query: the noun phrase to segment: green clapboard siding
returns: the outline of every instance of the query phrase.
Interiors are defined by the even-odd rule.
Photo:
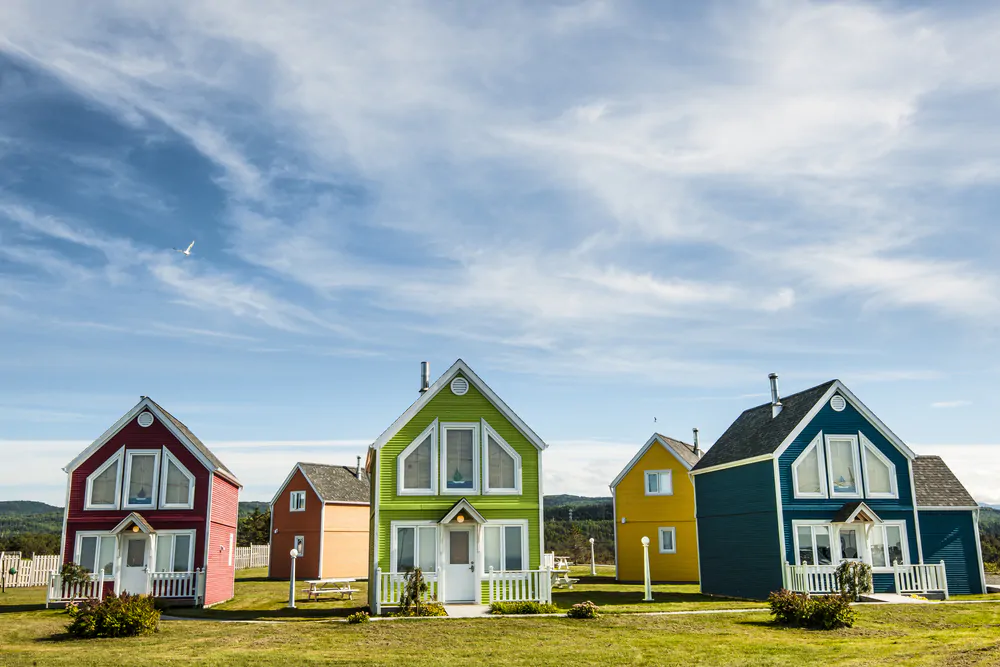
[[[702,592],[706,594],[755,599],[763,599],[782,586],[782,556],[780,548],[773,462],[766,461],[695,475],[695,485],[701,585]]]
[[[972,511],[918,511],[922,545],[925,563],[937,563],[944,560],[950,594],[983,594],[982,581],[978,551],[980,547],[976,539],[974,524],[975,516]]]

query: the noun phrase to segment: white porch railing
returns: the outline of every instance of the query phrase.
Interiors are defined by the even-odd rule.
[[[148,584],[147,589],[154,598],[170,599],[187,598],[199,600],[203,600],[204,592],[204,571],[200,569],[192,572],[148,572]]]
[[[381,613],[381,607],[398,605],[405,583],[406,573],[392,572],[382,572],[381,568],[377,568],[375,583],[376,587],[375,596],[375,608],[373,612],[377,615]],[[423,578],[429,587],[422,597],[423,601],[431,602],[438,600],[438,572],[423,572]]]
[[[251,568],[268,567],[269,563],[269,559],[270,545],[264,544],[262,545],[253,545],[234,548],[234,554],[235,568],[238,570]]]
[[[103,598],[104,578],[103,570],[96,575],[91,574],[89,581],[82,584],[75,584],[71,585],[63,581],[62,575],[53,572],[50,576],[46,597],[46,607],[53,603],[63,603],[74,602],[89,599],[99,599]]]
[[[497,572],[491,568],[488,574],[489,603],[504,602],[534,601],[545,604],[552,604],[552,572],[548,570],[538,570],[507,572]]]
[[[904,565],[894,562],[893,569],[896,593],[901,594],[912,594],[942,593],[947,600],[948,596],[948,588],[944,560],[937,564],[916,564]]]
[[[784,585],[787,590],[807,594],[819,594],[826,595],[838,593],[839,589],[835,576],[836,567],[832,565],[793,565],[786,563],[784,569]]]

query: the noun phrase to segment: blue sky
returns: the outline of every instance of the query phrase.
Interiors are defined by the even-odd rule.
[[[778,372],[786,394],[838,376],[919,453],[941,453],[980,500],[1000,503],[1000,439],[996,434],[1000,280],[996,215],[1000,180],[1000,11],[988,4],[818,3],[354,3],[306,2],[10,2],[0,6],[0,448],[22,464],[0,469],[0,497],[63,501],[62,465],[147,393],[191,426],[248,483],[244,498],[267,498],[296,460],[350,463],[416,396],[419,360],[430,360],[434,376],[461,356],[549,443],[545,491],[599,494],[654,429],[686,440],[696,425],[709,445],[742,410],[765,400],[768,371]],[[196,239],[192,257],[174,253]]]

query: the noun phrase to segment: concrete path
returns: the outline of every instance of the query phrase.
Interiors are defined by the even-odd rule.
[[[465,605],[443,605],[449,617],[464,618],[474,618],[489,615],[489,605],[484,605],[467,604]]]
[[[894,593],[873,593],[861,596],[861,600],[865,602],[874,602],[900,604],[927,604],[931,602],[930,600],[922,600]]]

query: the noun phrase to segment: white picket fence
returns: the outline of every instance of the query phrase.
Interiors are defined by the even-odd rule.
[[[236,570],[263,567],[269,567],[269,561],[270,545],[253,545],[242,547],[236,547],[234,551],[235,559],[235,566]]]
[[[516,571],[510,572],[497,572],[491,568],[488,574],[489,603],[499,602],[534,601],[544,604],[552,604],[552,572],[548,570]]]
[[[397,572],[382,572],[381,568],[377,568],[375,583],[376,587],[375,598],[376,605],[374,611],[376,615],[380,614],[382,606],[398,606],[404,586],[406,574]],[[423,572],[423,578],[428,588],[422,597],[423,601],[430,602],[438,600],[438,592],[439,580],[437,572]]]
[[[793,565],[785,563],[784,585],[787,590],[809,594],[831,594],[839,592],[839,588],[836,578],[836,567],[832,565],[811,565],[807,564]]]
[[[31,558],[23,558],[21,552],[0,552],[0,576],[3,576],[7,587],[22,587],[43,586],[48,584],[50,575],[60,568],[60,557],[56,555],[35,555]],[[12,568],[17,570],[15,575],[8,574]]]
[[[910,594],[915,593],[925,595],[929,593],[938,593],[943,594],[944,598],[949,599],[945,563],[943,559],[939,564],[920,564],[902,565],[894,562],[893,569],[896,592],[900,594]]]

